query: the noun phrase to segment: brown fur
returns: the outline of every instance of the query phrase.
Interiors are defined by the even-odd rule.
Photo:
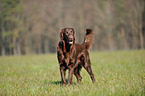
[[[83,43],[81,44],[75,43],[75,32],[73,28],[65,28],[60,31],[60,39],[61,39],[58,45],[57,50],[57,57],[59,62],[61,77],[63,85],[65,85],[66,84],[65,75],[66,70],[69,69],[69,73],[68,84],[70,85],[72,82],[73,73],[76,77],[78,82],[79,82],[83,79],[82,78],[80,75],[80,70],[82,67],[83,66],[87,71],[90,75],[91,78],[94,84],[95,80],[94,75],[92,72],[91,66],[91,62],[90,60],[88,51],[94,41],[94,35],[91,29],[86,29],[86,35]]]

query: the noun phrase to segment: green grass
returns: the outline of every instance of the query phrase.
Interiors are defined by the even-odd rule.
[[[37,55],[21,56],[12,56],[0,57],[0,95],[22,95],[26,96],[29,95],[33,95],[60,96],[64,96],[62,95],[71,96],[104,96],[108,95],[115,96],[129,96],[133,95],[144,96],[145,94],[145,50],[139,50],[137,51],[128,51],[106,52],[90,52],[90,57],[91,57],[93,73],[94,73],[96,80],[96,84],[92,84],[92,82],[87,72],[83,69],[81,70],[81,74],[83,78],[82,83],[78,84],[77,83],[75,76],[74,75],[73,81],[73,85],[71,86],[61,86],[59,68],[59,66],[57,62],[56,54]]]

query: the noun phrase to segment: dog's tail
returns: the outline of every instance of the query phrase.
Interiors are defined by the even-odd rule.
[[[92,46],[92,45],[94,42],[94,34],[91,29],[86,29],[86,35],[84,39],[84,43],[83,41],[82,45],[85,46],[85,47],[88,51]]]

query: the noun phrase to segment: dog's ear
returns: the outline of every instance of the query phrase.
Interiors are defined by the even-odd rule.
[[[60,39],[63,40],[63,37],[64,29],[61,29],[59,35],[60,35]]]
[[[73,35],[75,41],[75,33],[76,33],[74,29],[75,28],[71,28],[73,32]]]

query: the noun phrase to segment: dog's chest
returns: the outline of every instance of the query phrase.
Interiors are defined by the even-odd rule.
[[[68,52],[68,54],[65,54],[64,58],[65,56],[65,62],[67,66],[73,66],[74,62],[74,58],[72,56],[72,54],[71,56]]]

